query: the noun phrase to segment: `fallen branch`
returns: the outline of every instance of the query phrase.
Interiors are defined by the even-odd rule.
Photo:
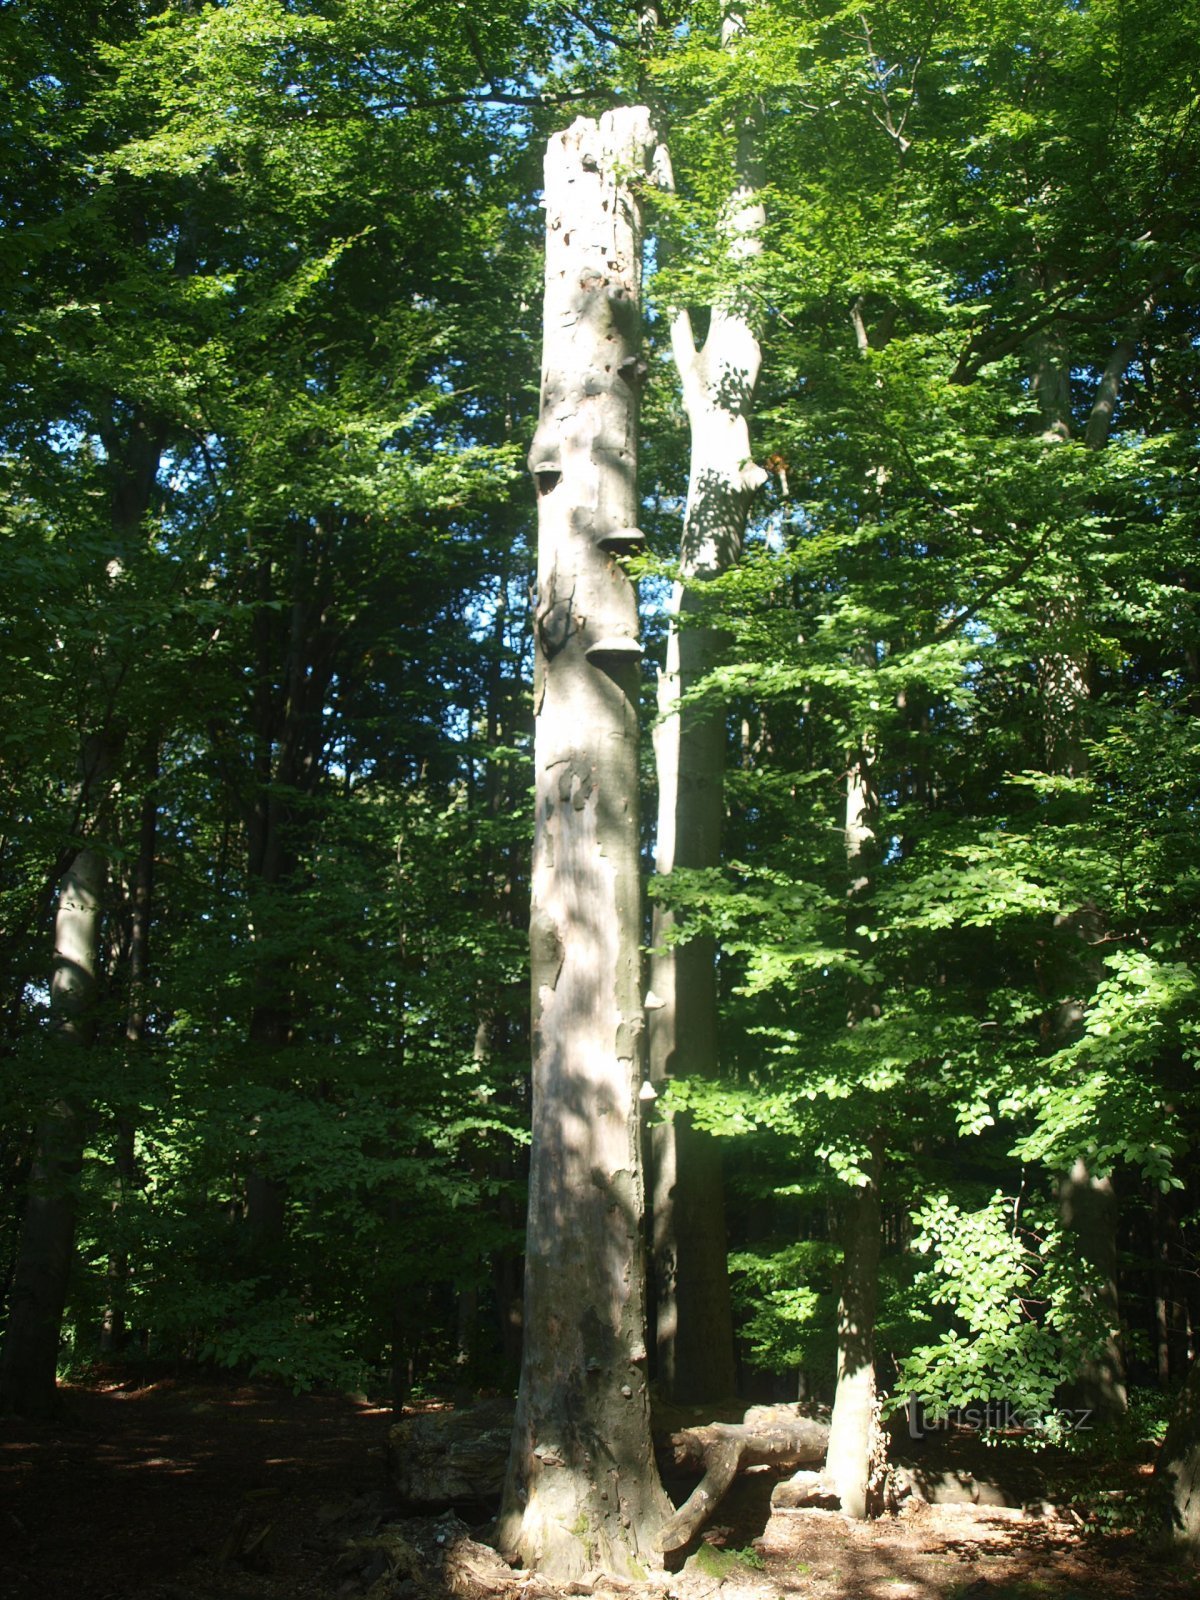
[[[756,1407],[747,1412],[742,1424],[712,1423],[675,1432],[669,1436],[670,1457],[677,1469],[703,1469],[701,1482],[665,1526],[659,1542],[664,1553],[684,1547],[708,1521],[738,1473],[754,1465],[793,1470],[824,1459],[828,1445],[829,1423],[801,1415],[793,1407]]]
[[[753,1467],[767,1467],[788,1472],[825,1461],[829,1432],[828,1421],[802,1413],[798,1404],[751,1407],[739,1422],[715,1421],[681,1427],[688,1414],[677,1411],[657,1416],[656,1447],[663,1470],[676,1475],[699,1475],[701,1481],[668,1522],[661,1539],[664,1552],[680,1548],[706,1525],[737,1475]],[[499,1498],[513,1425],[511,1402],[492,1401],[460,1411],[446,1410],[407,1416],[389,1431],[389,1462],[392,1479],[400,1498],[409,1505],[426,1507],[489,1502]]]

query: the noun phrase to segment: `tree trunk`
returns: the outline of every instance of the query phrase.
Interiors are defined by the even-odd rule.
[[[1186,1291],[1180,1289],[1180,1259],[1184,1252],[1179,1219],[1180,1210],[1178,1192],[1162,1195],[1155,1192],[1153,1212],[1153,1277],[1156,1331],[1156,1363],[1160,1386],[1165,1389],[1172,1378],[1186,1371],[1188,1365]]]
[[[734,1475],[760,1465],[786,1469],[812,1465],[823,1460],[828,1443],[829,1423],[803,1413],[797,1405],[751,1407],[740,1422],[720,1421],[669,1431],[656,1416],[655,1446],[658,1459],[677,1476],[692,1475],[702,1480],[661,1532],[663,1550],[682,1547],[704,1525]],[[389,1430],[388,1473],[400,1499],[409,1505],[444,1509],[447,1504],[486,1503],[501,1493],[512,1432],[513,1406],[501,1398],[461,1408],[415,1413],[404,1418]]]
[[[1196,1559],[1200,1559],[1200,1362],[1195,1362],[1179,1398],[1155,1465],[1155,1485],[1161,1497],[1164,1533],[1168,1541]]]
[[[1111,1177],[1097,1177],[1081,1157],[1060,1183],[1059,1199],[1063,1223],[1072,1233],[1080,1258],[1099,1275],[1100,1283],[1094,1301],[1109,1330],[1102,1350],[1084,1359],[1074,1382],[1069,1386],[1066,1397],[1070,1404],[1090,1411],[1092,1425],[1123,1417],[1128,1407],[1120,1333],[1118,1294],[1117,1204]]]
[[[78,1174],[82,1165],[85,1131],[84,1095],[72,1087],[49,1107],[36,1129],[26,1210],[15,1264],[3,1353],[0,1357],[0,1405],[29,1413],[49,1411],[54,1405],[57,1358],[74,1245]],[[95,1035],[104,901],[108,883],[108,860],[91,842],[68,858],[59,886],[54,923],[54,949],[50,985],[51,1032],[60,1046],[86,1050]],[[136,406],[123,437],[115,421],[99,423],[110,475],[109,511],[115,555],[108,568],[110,579],[118,575],[126,545],[133,540],[154,496],[166,434],[163,425]],[[112,682],[102,649],[96,649],[94,693],[109,708],[105,724],[81,737],[79,798],[75,832],[94,839],[107,807],[112,767],[120,737],[113,724],[112,705],[121,666]],[[63,1063],[62,1081],[68,1085],[82,1074]]]
[[[874,1138],[866,1183],[850,1192],[842,1207],[841,1224],[843,1263],[839,1296],[837,1377],[825,1474],[839,1497],[844,1514],[861,1519],[869,1512],[869,1488],[874,1442],[876,1391],[874,1334],[881,1238],[881,1217],[879,1191],[882,1163],[882,1140]]]
[[[663,879],[675,869],[719,866],[726,715],[722,705],[687,706],[684,699],[719,662],[721,636],[700,620],[704,603],[692,586],[695,580],[717,576],[739,559],[751,496],[768,475],[751,461],[749,420],[761,364],[761,350],[744,295],[734,292],[713,308],[704,348],[697,350],[690,315],[682,309],[672,316],[671,340],[690,431],[690,472],[678,577],[672,593],[665,669],[658,683],[659,722],[653,736],[658,785],[655,875]],[[716,1141],[679,1116],[654,1128],[651,1135],[652,1213],[658,1387],[665,1397],[685,1404],[733,1394],[735,1371],[720,1149]],[[649,983],[656,1002],[648,1018],[650,1077],[660,1083],[674,1073],[713,1078],[717,1071],[716,945],[707,936],[672,945],[678,919],[669,905],[655,903]],[[739,137],[738,162],[726,220],[728,260],[735,264],[758,255],[765,218],[753,169],[752,128],[746,122]],[[722,35],[725,48],[733,48],[743,26],[740,7],[727,5]],[[659,159],[667,186],[673,184],[664,150]]]
[[[16,1260],[0,1374],[0,1407],[30,1414],[46,1414],[54,1408],[60,1335],[74,1246],[78,1176],[82,1163],[85,1132],[84,1102],[78,1091],[69,1089],[48,1108],[36,1131],[27,1203]],[[52,1032],[60,1050],[85,1050],[94,1038],[100,943],[107,875],[107,857],[90,844],[77,852],[61,881],[54,924],[54,950],[50,990]],[[94,794],[107,779],[109,753],[104,736],[87,740],[84,756],[84,786]],[[80,1074],[64,1061],[61,1076],[65,1085]]]
[[[1082,632],[1083,594],[1077,576],[1045,607],[1042,619],[1046,640],[1038,667],[1043,706],[1043,731],[1046,771],[1072,776],[1086,774],[1087,760],[1082,741],[1082,714],[1089,697],[1088,666]],[[1067,442],[1074,436],[1070,397],[1070,356],[1058,332],[1052,325],[1032,340],[1033,380],[1042,420],[1042,439],[1049,444]],[[1154,309],[1156,288],[1151,286],[1123,334],[1116,340],[1097,384],[1083,439],[1089,451],[1101,451],[1109,442],[1122,383],[1136,355],[1143,327]]]
[[[1042,705],[1042,732],[1046,772],[1079,777],[1087,770],[1082,740],[1083,711],[1089,696],[1087,655],[1082,639],[1084,599],[1078,572],[1066,574],[1053,597],[1046,596],[1039,621],[1042,635],[1037,671]],[[1032,340],[1033,382],[1041,417],[1043,442],[1051,446],[1069,441],[1072,437],[1069,356],[1058,330],[1052,324]]]
[[[844,1514],[860,1519],[867,1516],[875,1424],[876,1384],[874,1334],[881,1238],[880,1183],[884,1154],[884,1139],[877,1130],[870,1135],[864,1184],[850,1190],[841,1203],[839,1220],[843,1259],[838,1311],[836,1387],[825,1476],[836,1491]],[[873,885],[878,807],[872,735],[866,733],[850,757],[846,781],[845,836],[847,871],[847,943],[853,948],[863,943],[857,929]],[[854,979],[849,994],[847,1025],[852,1028],[879,1011],[869,990]]]
[[[130,1067],[145,1043],[150,929],[159,805],[153,788],[158,775],[158,739],[149,740],[144,777],[148,787],[142,801],[137,862],[132,892],[128,952],[128,997],[125,1028],[126,1060]],[[119,1236],[110,1254],[107,1275],[110,1296],[102,1314],[100,1348],[110,1354],[122,1350],[126,1336],[125,1303],[129,1272],[128,1254],[120,1238],[120,1214],[136,1179],[134,1112],[126,1105],[117,1112],[115,1135],[115,1197],[112,1208]]]
[[[670,1434],[669,1442],[674,1467],[703,1469],[701,1481],[664,1527],[660,1541],[665,1552],[683,1548],[711,1518],[737,1474],[750,1466],[763,1465],[787,1468],[808,1468],[825,1458],[830,1436],[829,1425],[819,1420],[798,1415],[794,1407],[752,1407],[741,1424],[713,1423]]]
[[[535,825],[531,917],[533,1103],[523,1366],[499,1536],[502,1550],[558,1579],[592,1570],[633,1577],[655,1562],[656,1539],[671,1508],[659,1484],[651,1441],[647,1371],[639,1118],[643,1021],[639,962],[638,693],[640,651],[635,593],[616,556],[634,541],[641,227],[628,176],[644,169],[652,135],[644,108],[621,108],[595,121],[582,118],[549,142],[545,176],[547,230],[541,415],[529,462],[538,491],[539,525],[535,686]]]
[[[256,572],[259,602],[253,622],[257,674],[253,694],[253,801],[247,821],[247,863],[255,939],[260,946],[249,1032],[259,1082],[286,1077],[275,1060],[294,1041],[297,992],[292,952],[293,904],[307,814],[305,803],[315,794],[322,776],[325,702],[334,673],[336,635],[329,618],[334,583],[330,535],[302,520],[292,530],[287,565],[265,553]],[[245,1182],[246,1248],[252,1266],[268,1275],[278,1270],[286,1240],[288,1185],[253,1154]],[[255,1136],[270,1148],[270,1117],[255,1118]],[[279,600],[287,596],[286,629]]]

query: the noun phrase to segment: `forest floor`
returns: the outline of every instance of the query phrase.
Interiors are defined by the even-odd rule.
[[[391,1412],[339,1395],[299,1395],[266,1384],[166,1378],[141,1387],[100,1382],[66,1389],[61,1416],[45,1425],[0,1418],[0,1595],[15,1600],[437,1600],[447,1592],[439,1567],[443,1550],[467,1531],[453,1518],[407,1520],[388,1492],[384,1455]],[[624,1600],[1089,1600],[1197,1600],[1200,1580],[1147,1554],[1131,1536],[1099,1538],[1075,1514],[1028,1517],[1008,1508],[911,1504],[896,1515],[857,1526],[829,1511],[770,1512],[768,1476],[742,1479],[718,1512],[724,1546],[707,1545],[680,1570],[623,1589],[601,1581],[560,1591],[530,1575],[495,1570],[455,1580],[459,1600],[558,1600],[559,1593],[609,1595],[617,1587]]]

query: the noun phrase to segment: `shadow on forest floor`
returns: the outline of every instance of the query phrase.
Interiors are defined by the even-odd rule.
[[[0,1591],[10,1600],[438,1600],[451,1590],[459,1600],[555,1600],[560,1591],[533,1575],[509,1572],[470,1540],[456,1517],[405,1519],[387,1489],[383,1459],[391,1413],[336,1395],[294,1395],[283,1388],[208,1378],[163,1380],[144,1387],[76,1387],[65,1391],[63,1414],[50,1424],[0,1418]],[[1195,1600],[1196,1579],[1148,1560],[1131,1540],[1087,1541],[1073,1521],[984,1506],[918,1505],[874,1523],[853,1525],[829,1511],[770,1512],[770,1474],[742,1478],[717,1513],[719,1525],[680,1571],[619,1590],[629,1600],[732,1600],[1088,1600],[1099,1592],[1114,1600]],[[573,1593],[608,1596],[618,1587],[601,1581],[572,1585]],[[466,1556],[449,1571],[444,1554],[456,1546]]]

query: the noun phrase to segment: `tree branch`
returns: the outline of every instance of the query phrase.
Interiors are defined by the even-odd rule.
[[[967,622],[973,619],[983,606],[1029,572],[1047,546],[1052,532],[1058,531],[1052,524],[1048,524],[1034,550],[1011,568],[969,606],[962,609],[935,631],[926,643],[937,644],[957,631]],[[926,648],[922,645],[916,648]]]
[[[573,6],[565,3],[565,0],[559,0],[557,8],[567,14],[570,18],[600,41],[621,49],[633,48],[633,41],[613,32],[583,15]]]
[[[396,114],[455,106],[471,107],[475,106],[502,105],[536,109],[551,108],[596,98],[596,89],[567,90],[542,94],[521,94],[501,91],[490,88],[483,90],[470,90],[388,102],[377,108]]]
[[[881,70],[879,57],[875,53],[870,25],[866,16],[861,13],[859,18],[867,51],[868,69],[871,73],[875,90],[878,94],[884,109],[884,116],[872,110],[872,117],[894,140],[901,160],[911,147],[912,141],[905,137],[904,128],[913,103],[913,91],[898,124],[895,121],[888,92],[889,79],[899,70],[900,62]],[[919,54],[913,68],[914,90],[916,74],[923,58]]]
[[[1136,309],[1125,331],[1117,341],[1100,377],[1085,431],[1085,443],[1090,450],[1102,450],[1110,435],[1120,390],[1129,367],[1137,353],[1143,328],[1155,307],[1157,290],[1166,276],[1164,272],[1159,274]]]
[[[1119,258],[1122,245],[1115,245],[1101,257],[1096,267],[1063,289],[1037,313],[1001,332],[988,345],[985,330],[980,330],[972,337],[950,376],[949,381],[959,385],[971,384],[983,369],[1019,349],[1025,341],[1055,321],[1064,318],[1073,321],[1084,320],[1084,316],[1073,318],[1065,314],[1065,308],[1071,300],[1096,279]],[[1147,287],[1141,287],[1131,305],[1135,305],[1146,295]],[[1152,236],[1147,232],[1134,242],[1139,244],[1148,242]],[[1159,282],[1166,277],[1164,273],[1151,282]]]

